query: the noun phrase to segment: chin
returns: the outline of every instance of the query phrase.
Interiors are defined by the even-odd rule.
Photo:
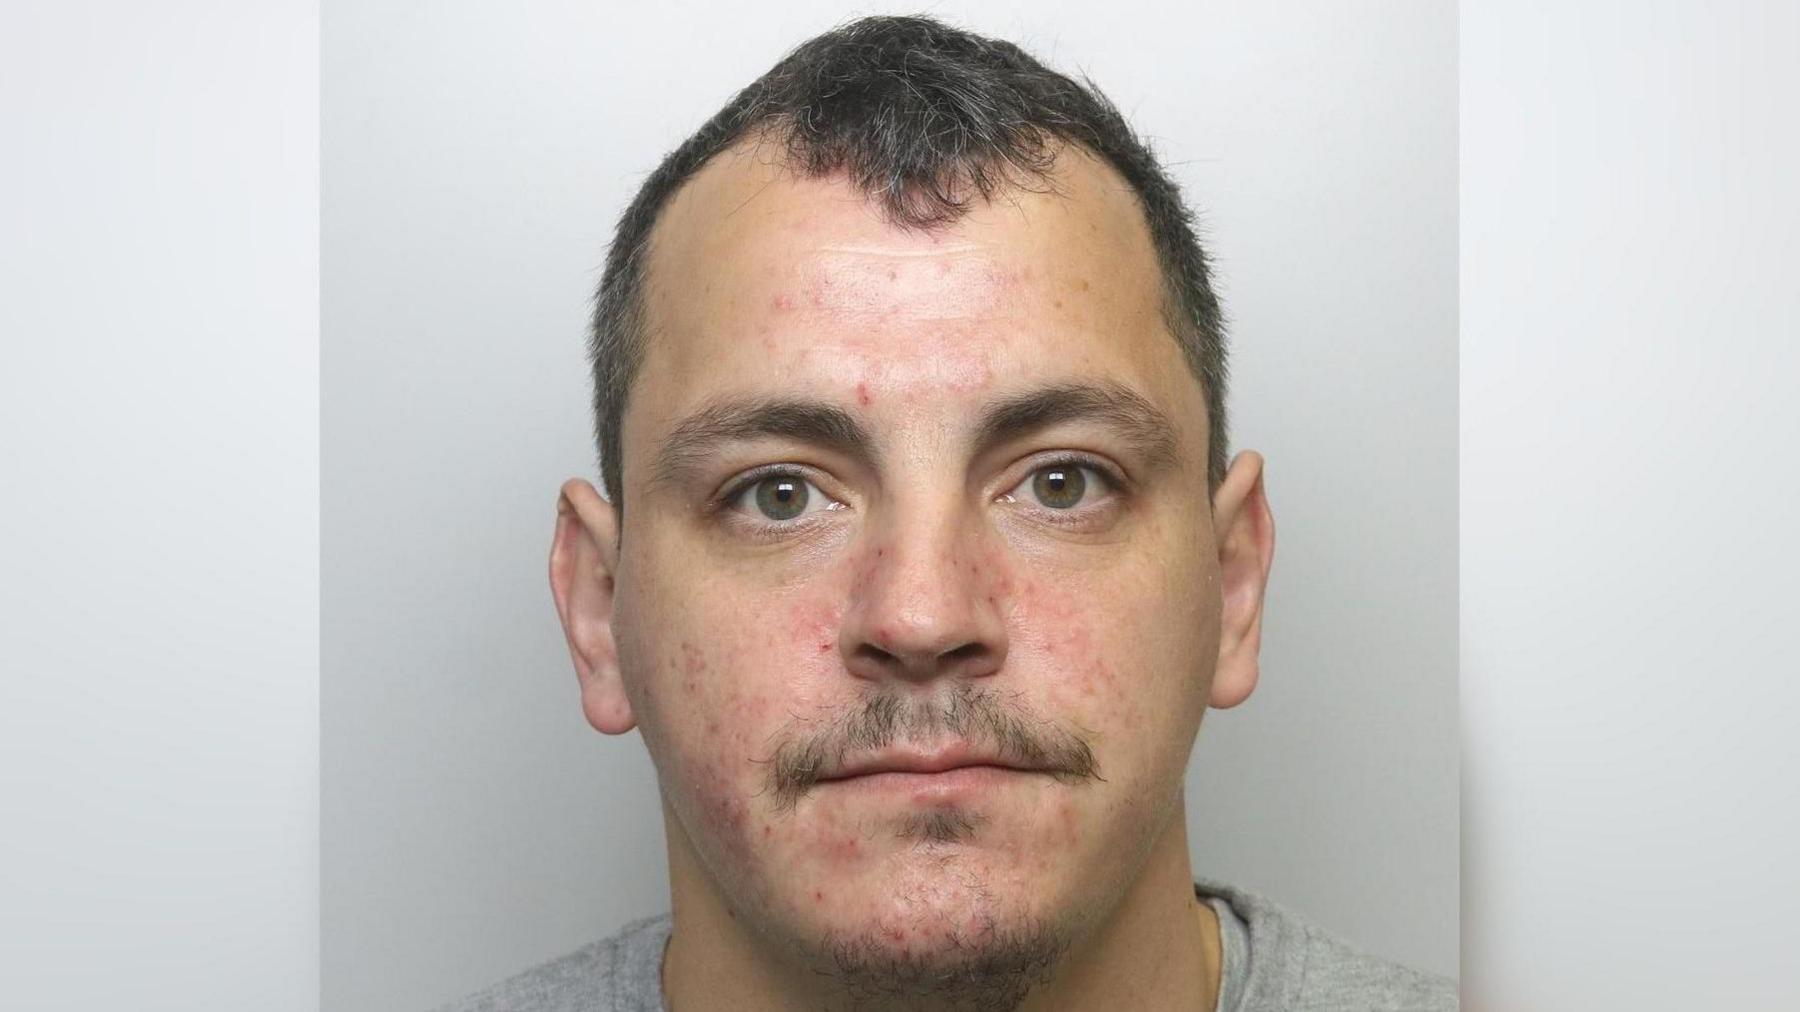
[[[902,958],[925,959],[942,952],[946,957],[1006,941],[1013,935],[1038,932],[1047,919],[1030,896],[1015,894],[1020,884],[1010,876],[993,876],[986,860],[966,860],[959,846],[907,849],[870,862],[859,874],[844,875],[799,897],[809,937],[821,940],[820,947],[847,946],[871,956],[884,953]]]
[[[923,1002],[946,1009],[1011,1009],[1033,988],[1050,978],[1070,947],[1067,926],[1024,909],[1011,909],[977,886],[966,890],[940,887],[924,897],[897,894],[863,908],[862,917],[845,908],[820,925],[803,946],[803,960],[855,997]]]

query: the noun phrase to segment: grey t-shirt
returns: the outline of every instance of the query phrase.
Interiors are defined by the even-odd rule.
[[[1440,1012],[1459,1008],[1455,982],[1360,953],[1343,942],[1259,896],[1215,882],[1199,880],[1195,892],[1219,914],[1223,963],[1217,1012]],[[660,962],[672,926],[668,914],[633,922],[616,935],[525,972],[440,1010],[444,1012],[663,1012]]]

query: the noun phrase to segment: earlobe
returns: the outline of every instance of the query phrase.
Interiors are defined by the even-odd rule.
[[[1262,457],[1251,450],[1237,455],[1214,497],[1215,536],[1221,587],[1221,617],[1219,650],[1208,706],[1225,709],[1242,703],[1254,689],[1258,679],[1261,632],[1265,595],[1274,549],[1274,525],[1264,489]]]
[[[559,499],[548,569],[552,593],[580,685],[583,712],[590,724],[606,734],[622,734],[635,727],[635,716],[624,689],[613,625],[614,581],[618,558],[617,513],[586,480],[572,479],[563,485]]]

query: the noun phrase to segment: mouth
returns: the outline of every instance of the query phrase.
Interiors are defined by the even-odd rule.
[[[912,788],[959,785],[974,787],[1042,771],[1020,766],[1000,756],[958,745],[932,751],[888,750],[850,761],[820,779],[819,784],[856,784],[860,786],[886,786]]]

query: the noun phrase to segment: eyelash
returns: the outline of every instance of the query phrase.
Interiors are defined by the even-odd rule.
[[[771,477],[791,477],[818,488],[808,469],[794,464],[770,464],[753,469],[730,484],[711,504],[711,511],[718,515],[734,513],[733,506],[744,494],[761,482]],[[764,518],[750,518],[749,514],[744,514],[745,519],[739,522],[755,537],[780,537],[808,527],[818,519],[817,514],[805,514],[802,518],[790,521],[775,521]]]
[[[771,464],[752,469],[727,486],[711,504],[711,511],[717,514],[734,512],[733,505],[760,482],[771,477],[791,477],[818,487],[806,468],[792,464]],[[1101,477],[1105,486],[1104,493],[1117,494],[1126,488],[1125,480],[1117,470],[1097,458],[1077,453],[1064,453],[1037,461],[1014,488],[1045,469],[1078,467],[1093,471]],[[786,522],[763,519],[748,519],[744,522],[752,535],[762,537],[780,537],[808,527],[816,520],[816,514],[809,514],[800,519]],[[1034,508],[1046,523],[1072,526],[1080,524],[1104,504],[1063,510]],[[1009,488],[1002,496],[1012,494]]]
[[[1018,487],[1040,472],[1048,469],[1077,467],[1093,471],[1101,477],[1105,486],[1103,494],[1116,495],[1125,490],[1126,484],[1123,478],[1114,468],[1097,458],[1075,453],[1064,453],[1037,461],[1013,488]],[[1062,510],[1046,509],[1033,506],[1034,511],[1040,513],[1044,522],[1072,526],[1085,522],[1094,512],[1106,508],[1105,503]],[[1011,496],[1010,489],[1001,496]]]

